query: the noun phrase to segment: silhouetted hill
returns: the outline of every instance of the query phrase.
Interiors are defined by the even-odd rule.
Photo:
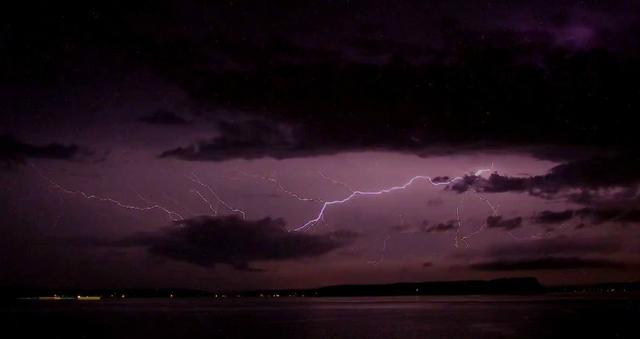
[[[349,285],[342,285],[330,286],[313,289],[287,290],[243,291],[235,293],[235,295],[246,296],[274,295],[287,296],[293,295],[300,296],[316,296],[320,297],[341,296],[389,296],[412,295],[453,295],[476,294],[528,294],[545,292],[545,288],[540,284],[536,278],[505,278],[487,281],[478,280],[458,281],[424,282],[418,282],[383,284]]]

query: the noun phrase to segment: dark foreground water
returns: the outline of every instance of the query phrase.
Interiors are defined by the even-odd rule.
[[[549,295],[532,297],[505,297],[483,296],[447,297],[307,298],[252,299],[157,299],[84,301],[21,302],[0,306],[0,320],[3,338],[257,338],[534,338],[640,338],[640,298],[627,296],[613,297],[574,297]]]

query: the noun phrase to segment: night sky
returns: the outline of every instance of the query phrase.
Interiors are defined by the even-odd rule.
[[[640,280],[640,161],[637,147],[640,105],[640,3],[636,1],[438,1],[335,1],[250,1],[100,2],[69,5],[28,1],[0,13],[0,287],[180,287],[220,289],[311,287],[331,284],[476,279],[533,275],[547,285]]]

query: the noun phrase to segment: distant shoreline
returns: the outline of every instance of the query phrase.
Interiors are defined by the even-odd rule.
[[[441,295],[525,295],[555,293],[604,293],[640,291],[640,282],[622,282],[586,285],[544,286],[535,278],[526,277],[524,278],[506,278],[490,280],[474,280],[419,282],[408,282],[385,284],[367,284],[337,285],[306,289],[263,289],[236,291],[208,291],[193,289],[171,288],[127,288],[105,289],[60,289],[44,288],[40,289],[14,288],[0,290],[0,299],[48,301],[68,300],[89,301],[95,301],[113,299],[140,298],[182,298],[205,297],[211,298],[256,297],[270,298],[287,297],[363,297]]]

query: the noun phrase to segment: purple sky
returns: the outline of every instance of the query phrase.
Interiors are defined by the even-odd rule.
[[[32,16],[27,21],[11,20],[7,42],[13,51],[2,61],[0,132],[0,234],[1,286],[106,287],[169,286],[217,289],[306,287],[345,283],[478,279],[512,276],[536,276],[546,285],[638,280],[640,163],[634,146],[636,123],[631,113],[638,109],[638,26],[631,13],[638,5],[624,2],[508,2],[437,1],[427,5],[409,1],[398,4],[376,1],[369,3],[320,2],[305,6],[288,3],[278,10],[245,4],[203,7],[196,1],[154,9],[111,7],[56,8],[53,15],[66,14],[60,21]],[[354,191],[376,191],[404,184],[417,175],[457,181],[436,187],[422,180],[404,189],[376,196],[360,196],[326,208],[323,220],[299,231],[292,231],[318,215],[324,202],[344,199]]]

